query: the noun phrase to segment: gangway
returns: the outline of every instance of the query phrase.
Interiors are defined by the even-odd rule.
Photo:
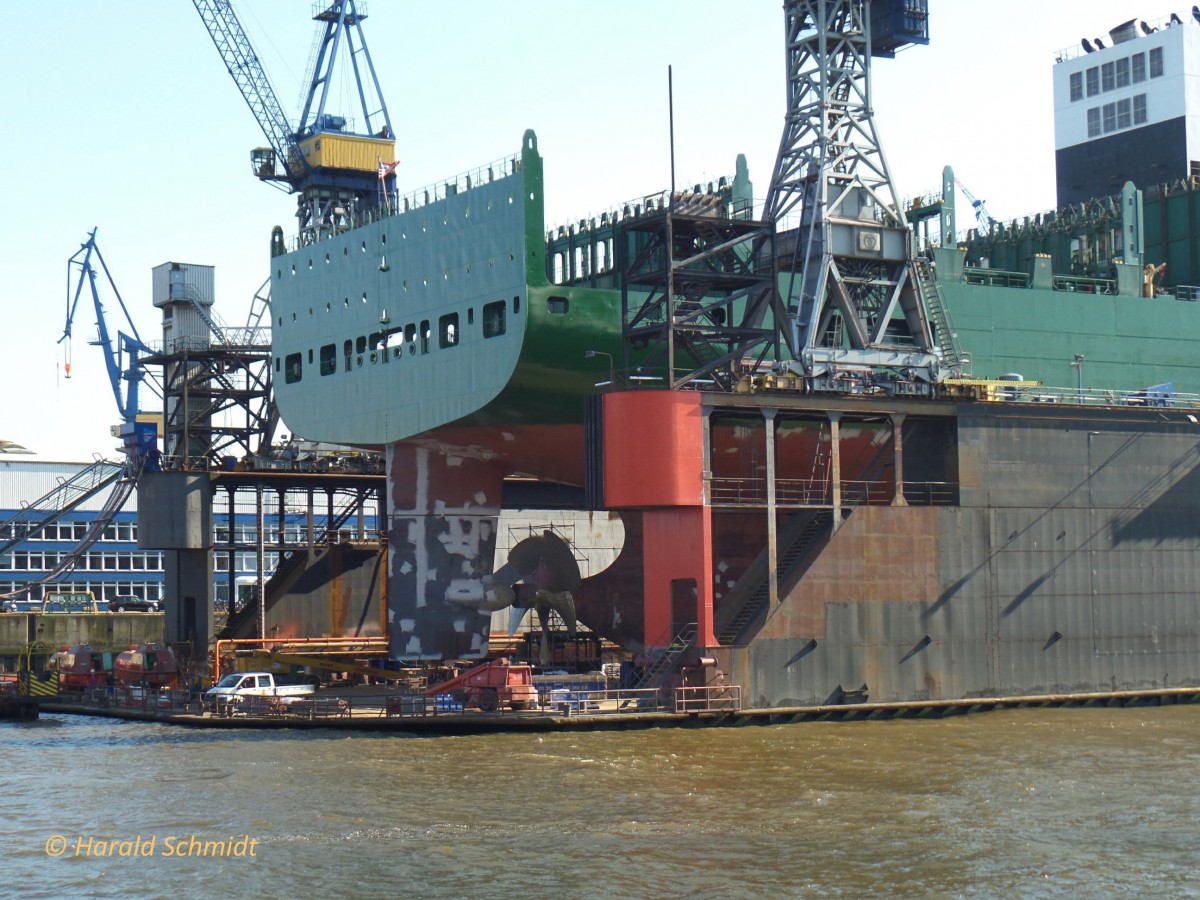
[[[16,544],[25,540],[72,508],[116,482],[102,509],[95,519],[91,521],[82,539],[68,552],[60,558],[56,566],[44,574],[41,578],[23,583],[19,589],[6,593],[0,593],[0,598],[10,598],[26,592],[31,588],[56,581],[60,576],[74,568],[77,563],[103,535],[135,490],[138,472],[130,466],[101,461],[93,465],[90,469],[105,463],[109,466],[121,465],[116,475],[96,486],[86,496],[81,496],[68,507],[56,510],[46,505],[46,498],[37,501],[36,510],[41,511],[50,508],[52,514],[44,521],[39,523],[36,529],[11,540],[0,547],[0,554]]]
[[[0,521],[0,535],[9,535],[8,540],[0,544],[0,556],[20,543],[40,533],[43,529],[109,486],[121,476],[125,469],[125,462],[97,459],[94,463],[67,479],[61,480],[55,488],[31,504],[25,505],[6,519]],[[40,517],[36,522],[30,523],[30,516]]]

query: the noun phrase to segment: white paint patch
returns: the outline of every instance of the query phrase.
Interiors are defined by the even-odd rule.
[[[481,651],[483,644],[483,636],[478,633],[472,633],[471,649],[477,652]]]
[[[406,559],[401,565],[398,570],[401,575],[409,575],[413,571],[413,567],[411,563]]]
[[[412,633],[415,628],[415,619],[409,618],[402,618],[399,622],[399,628],[402,633]]]
[[[516,439],[514,434],[510,432],[501,432],[501,436],[504,441],[509,442],[514,442]]]
[[[412,656],[418,656],[422,655],[422,651],[419,636],[413,635],[406,646],[405,651],[405,655]]]
[[[466,619],[456,619],[453,623],[454,632],[461,634],[466,632]]]
[[[477,603],[482,601],[485,596],[481,582],[477,580],[459,579],[452,579],[446,590],[446,599],[451,602],[460,602]]]
[[[478,491],[473,495],[476,503],[480,505],[486,505],[487,499],[486,492],[482,491]]]
[[[438,539],[445,547],[448,554],[461,556],[471,560],[478,559],[480,550],[480,536],[476,520],[472,518],[450,517],[447,519],[448,531],[439,535]]]

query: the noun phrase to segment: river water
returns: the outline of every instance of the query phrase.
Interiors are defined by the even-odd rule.
[[[635,898],[1200,896],[1200,705],[1161,708],[1003,711],[937,721],[820,723],[722,729],[430,738],[348,733],[206,730],[50,714],[35,723],[0,723],[0,775],[7,833],[0,853],[0,895],[27,897],[195,897]]]

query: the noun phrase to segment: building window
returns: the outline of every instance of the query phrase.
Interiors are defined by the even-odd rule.
[[[337,356],[336,345],[335,344],[323,345],[320,349],[320,374],[323,376],[335,374],[337,366]]]
[[[1114,89],[1115,85],[1115,64],[1112,62],[1102,64],[1101,71],[1101,79],[1102,91],[1108,92]]]
[[[1121,88],[1128,87],[1130,83],[1130,70],[1128,58],[1123,58],[1116,61],[1116,87]]]
[[[1089,97],[1097,95],[1100,92],[1099,87],[1099,70],[1096,66],[1086,70],[1086,92]]]
[[[1083,85],[1081,72],[1071,73],[1069,82],[1070,88],[1070,101],[1074,102],[1083,98]]]
[[[1089,138],[1096,137],[1101,134],[1101,124],[1100,111],[1099,107],[1094,107],[1087,110],[1087,125]]]
[[[1142,53],[1136,53],[1131,58],[1131,79],[1134,84],[1146,81],[1146,68],[1145,55]]]
[[[1149,51],[1149,74],[1151,78],[1162,76],[1164,74],[1163,61],[1163,52],[1161,47],[1154,48]]]
[[[504,300],[499,300],[484,305],[482,325],[484,339],[503,335],[506,331],[506,304]]]
[[[1117,129],[1123,129],[1131,127],[1132,122],[1131,115],[1131,101],[1127,98],[1117,101]]]
[[[1147,123],[1147,97],[1144,93],[1133,97],[1133,121],[1136,126]]]

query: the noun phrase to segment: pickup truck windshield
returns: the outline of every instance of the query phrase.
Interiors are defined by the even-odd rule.
[[[215,687],[224,688],[233,688],[242,680],[243,676],[237,673],[224,676]]]

